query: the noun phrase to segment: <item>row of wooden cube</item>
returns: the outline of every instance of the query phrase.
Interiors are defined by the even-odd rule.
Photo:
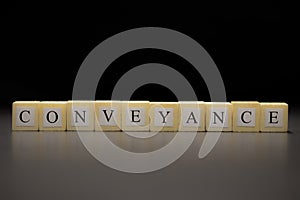
[[[288,104],[284,103],[260,103],[256,101],[252,101],[217,102],[186,101],[178,102],[160,102],[138,101],[67,101],[61,102],[49,101],[45,102],[35,101],[18,101],[13,103],[12,122],[12,130],[34,130],[49,131],[53,130],[58,131],[70,130],[99,131],[200,131],[223,131],[246,132],[287,132],[288,128]]]

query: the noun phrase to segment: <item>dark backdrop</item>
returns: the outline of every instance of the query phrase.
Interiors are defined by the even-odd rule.
[[[292,50],[293,42],[293,26],[290,26],[281,9],[281,5],[268,1],[255,4],[248,3],[214,4],[166,3],[151,1],[128,4],[113,3],[91,4],[87,3],[57,4],[33,4],[13,2],[3,6],[1,13],[1,90],[0,100],[1,105],[9,105],[16,100],[70,100],[72,96],[72,87],[78,70],[84,59],[92,49],[105,39],[117,33],[133,28],[149,26],[165,27],[179,31],[198,41],[209,53],[217,65],[225,83],[228,101],[235,100],[284,101],[295,105],[299,100],[296,81],[297,73],[295,73],[296,67],[291,61],[295,55]],[[168,52],[150,49],[146,49],[129,53],[120,57],[109,68],[99,83],[96,98],[101,99],[109,99],[114,85],[121,75],[131,68],[142,63],[153,62],[164,63],[180,71],[189,80],[196,91],[199,100],[210,101],[207,89],[200,75],[194,72],[184,59]],[[173,93],[164,87],[157,85],[147,85],[140,88],[133,94],[132,99],[145,99],[161,101],[168,101],[177,100]]]

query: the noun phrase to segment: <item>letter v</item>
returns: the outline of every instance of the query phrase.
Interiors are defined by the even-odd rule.
[[[107,110],[103,110],[104,114],[106,118],[107,122],[109,122],[111,118],[114,111],[115,110],[111,110],[111,112],[109,116],[108,117]]]

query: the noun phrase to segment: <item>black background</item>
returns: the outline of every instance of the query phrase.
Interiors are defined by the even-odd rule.
[[[299,24],[294,17],[290,17],[293,11],[284,12],[284,6],[271,1],[236,3],[204,3],[200,0],[197,4],[156,1],[142,1],[130,4],[126,1],[122,4],[116,2],[99,4],[83,3],[32,3],[10,2],[0,6],[0,46],[1,52],[0,91],[0,189],[2,199],[166,199],[193,199],[201,197],[207,199],[299,199],[300,162],[299,151],[299,110],[291,109],[292,114],[289,121],[289,134],[246,134],[225,133],[221,135],[220,140],[208,157],[200,161],[197,156],[205,134],[199,133],[186,153],[169,167],[149,174],[130,174],[118,172],[100,164],[87,152],[77,134],[61,132],[19,132],[11,133],[11,117],[6,113],[14,100],[68,100],[72,98],[72,88],[79,67],[90,51],[105,39],[113,35],[132,28],[151,26],[166,27],[182,32],[199,42],[211,56],[219,68],[225,84],[228,100],[286,101],[292,106],[299,103],[297,77],[298,59],[298,46],[295,39],[299,36],[295,31]],[[209,100],[206,87],[202,80],[182,58],[163,51],[143,50],[126,54],[115,61],[105,73],[99,84],[97,99],[108,99],[114,84],[122,74],[136,65],[149,62],[161,62],[175,68],[187,77],[197,92],[199,100]],[[147,149],[155,144],[160,145],[174,137],[172,133],[162,134],[150,141],[127,140],[121,132],[116,135],[107,134],[118,144],[127,145],[128,149]],[[168,89],[157,85],[147,85],[134,92],[133,99],[141,99],[169,101],[177,99]]]
[[[271,1],[266,1],[255,4],[247,3],[225,3],[221,4],[213,3],[186,4],[173,2],[167,3],[151,1],[152,2],[125,3],[121,4],[116,2],[96,4],[85,3],[55,4],[32,4],[15,2],[9,3],[1,8],[1,70],[0,81],[2,90],[0,100],[1,105],[9,105],[16,100],[70,100],[72,96],[72,88],[78,69],[85,58],[92,49],[108,37],[126,30],[139,27],[155,26],[173,29],[181,32],[191,37],[200,43],[212,57],[219,69],[225,84],[228,101],[235,100],[282,101],[287,102],[292,105],[297,104],[298,100],[296,79],[297,75],[295,65],[292,61],[295,55],[293,48],[293,30],[295,26],[291,26],[283,13],[282,6]],[[157,62],[166,64],[176,69],[188,79],[196,91],[199,100],[210,101],[207,89],[200,75],[194,72],[189,64],[182,58],[170,53],[158,50],[147,49],[125,54],[112,63],[99,83],[96,95],[97,99],[110,99],[112,88],[121,75],[131,68],[140,64],[150,62]],[[145,99],[159,101],[177,101],[175,95],[165,87],[157,85],[146,85],[137,90],[133,95],[132,99]]]

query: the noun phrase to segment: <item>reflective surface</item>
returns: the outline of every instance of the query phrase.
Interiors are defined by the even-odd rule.
[[[198,158],[199,149],[206,133],[198,133],[192,145],[179,159],[167,167],[151,173],[141,174],[132,174],[116,171],[100,163],[83,146],[76,132],[11,132],[11,115],[8,109],[1,112],[0,147],[0,173],[1,199],[132,199],[258,199],[300,199],[300,128],[299,123],[300,117],[295,110],[290,115],[290,133],[223,133],[216,145],[208,156],[203,159]],[[171,141],[176,133],[160,133],[150,138],[140,139],[129,136],[121,132],[105,133],[113,143],[126,150],[139,153],[153,151],[162,147]]]

